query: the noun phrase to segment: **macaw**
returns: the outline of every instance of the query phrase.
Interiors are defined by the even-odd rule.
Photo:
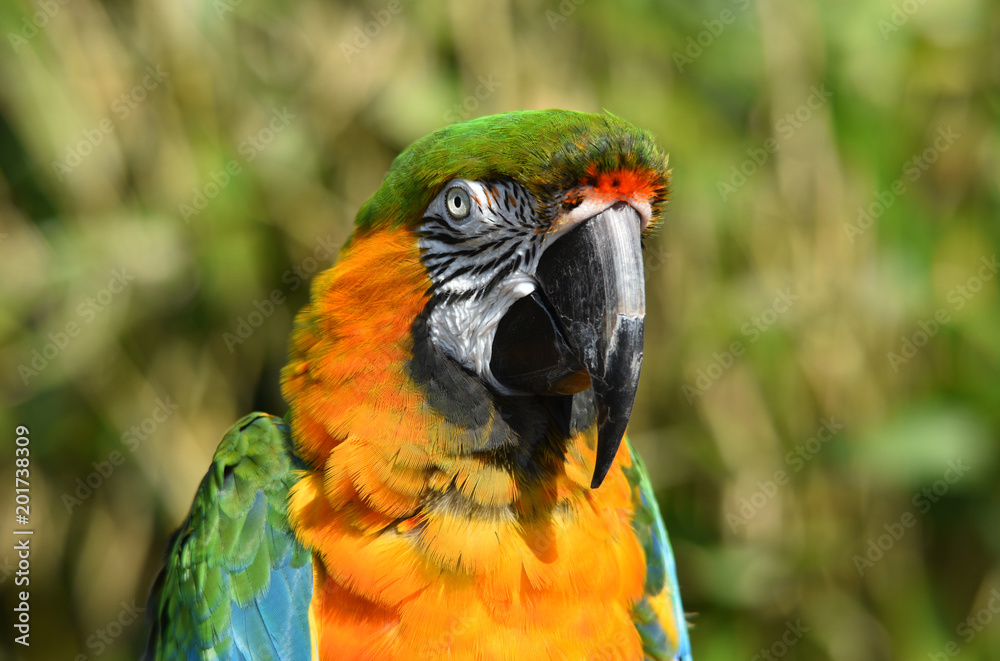
[[[672,551],[646,469],[624,436],[635,396],[642,358],[645,305],[641,242],[661,220],[669,191],[668,159],[647,133],[612,115],[551,110],[513,112],[452,124],[417,141],[398,156],[377,192],[364,204],[336,264],[313,280],[309,303],[297,316],[281,390],[290,408],[285,419],[253,412],[228,431],[181,527],[174,536],[150,598],[148,659],[623,659],[691,659]]]

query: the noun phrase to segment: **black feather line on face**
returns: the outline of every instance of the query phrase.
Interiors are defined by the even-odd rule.
[[[593,425],[593,414],[586,407],[587,399],[581,400],[582,410],[575,401],[589,394],[581,393],[570,398],[570,420],[557,421],[550,410],[550,403],[540,398],[507,396],[496,393],[475,376],[440,351],[429,337],[428,320],[433,309],[438,303],[431,302],[412,326],[413,354],[406,367],[410,378],[425,392],[428,405],[450,423],[465,430],[459,448],[457,443],[447,449],[458,454],[479,454],[489,459],[492,464],[516,472],[520,482],[525,485],[540,483],[550,479],[549,471],[558,470],[568,437]]]
[[[441,297],[442,302],[453,302],[471,299],[479,301],[496,288],[503,279],[534,258],[539,248],[537,236],[545,223],[537,213],[531,193],[511,179],[501,178],[475,182],[483,187],[482,195],[474,196],[472,215],[458,223],[446,217],[425,214],[418,232],[421,240],[423,262],[432,280],[431,297]],[[457,291],[447,287],[462,276],[478,281],[471,291]],[[451,188],[454,184],[450,181],[443,189]],[[469,260],[467,264],[458,265],[460,260]]]

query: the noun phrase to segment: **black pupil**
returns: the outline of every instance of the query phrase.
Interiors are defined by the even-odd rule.
[[[462,204],[460,196],[456,195],[453,199],[453,203],[456,208],[461,208]]]

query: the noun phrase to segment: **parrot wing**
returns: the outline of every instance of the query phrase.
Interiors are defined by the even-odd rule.
[[[631,457],[631,466],[623,469],[637,501],[632,526],[644,550],[647,562],[647,573],[644,589],[645,597],[633,606],[633,620],[640,634],[646,659],[658,661],[691,661],[690,645],[681,602],[672,549],[646,468],[639,455],[626,439]]]
[[[299,544],[290,528],[286,513],[288,492],[295,482],[301,462],[293,455],[289,428],[280,418],[256,412],[243,418],[226,433],[198,490],[188,516],[169,543],[166,562],[153,587],[147,609],[152,628],[145,659],[291,660],[312,658],[309,616],[313,579],[310,553]]]

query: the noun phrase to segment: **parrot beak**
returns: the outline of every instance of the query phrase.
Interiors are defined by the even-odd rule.
[[[573,227],[546,247],[535,274],[540,290],[517,301],[500,322],[494,341],[493,375],[504,385],[524,391],[548,395],[571,394],[592,387],[594,392],[598,430],[596,461],[591,487],[599,487],[610,468],[623,437],[633,406],[642,362],[645,307],[643,267],[641,253],[641,219],[639,213],[622,201]]]

